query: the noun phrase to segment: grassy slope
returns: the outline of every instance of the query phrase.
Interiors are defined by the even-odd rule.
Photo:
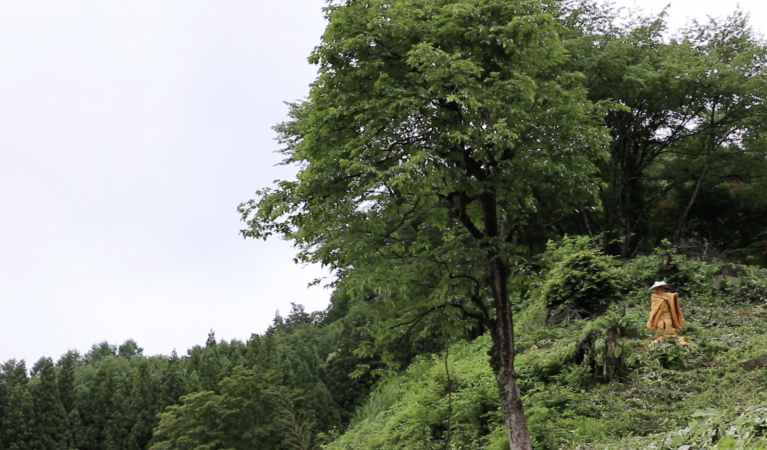
[[[709,281],[715,267],[690,263],[687,293],[681,297],[689,348],[678,347],[670,343],[649,347],[652,332],[643,327],[649,310],[649,293],[640,288],[612,306],[608,314],[593,320],[569,322],[561,326],[544,325],[542,308],[531,302],[518,318],[519,331],[525,351],[517,358],[530,426],[537,449],[660,449],[691,445],[695,448],[744,449],[767,449],[767,368],[746,372],[739,363],[767,353],[767,308],[762,290],[767,282],[763,272],[753,272],[745,290],[737,288],[714,289]],[[445,449],[449,421],[451,449],[507,448],[500,420],[494,380],[487,363],[488,337],[452,346],[447,359],[450,382],[445,369],[445,355],[423,356],[404,373],[382,385],[358,414],[349,430],[325,448],[329,450]],[[619,339],[624,365],[623,373],[613,378],[605,377],[604,331],[616,324],[624,335]],[[633,267],[632,277],[642,272]]]

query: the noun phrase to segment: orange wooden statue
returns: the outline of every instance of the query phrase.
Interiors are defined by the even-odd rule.
[[[676,330],[683,329],[683,317],[679,306],[678,293],[664,292],[664,288],[667,284],[661,281],[654,284],[651,288],[653,292],[651,310],[649,319],[647,323],[647,327],[652,330],[657,330],[656,339],[652,341],[653,344],[657,343],[667,337],[678,337],[677,343],[685,346],[689,345],[684,338],[677,335]]]

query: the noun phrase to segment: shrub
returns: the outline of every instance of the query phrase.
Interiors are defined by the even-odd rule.
[[[758,303],[767,301],[767,270],[760,268],[748,266],[744,266],[741,278],[742,281],[741,286],[742,291],[746,299],[752,302]]]
[[[592,315],[604,312],[611,303],[618,299],[625,286],[625,277],[613,258],[604,255],[595,248],[588,237],[566,237],[561,244],[549,243],[543,258],[548,269],[541,290],[542,296],[550,310],[556,311],[571,310],[578,314]]]

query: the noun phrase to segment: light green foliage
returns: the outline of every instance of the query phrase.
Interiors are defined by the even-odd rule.
[[[688,289],[680,297],[686,324],[682,333],[692,345],[681,348],[671,339],[653,347],[649,344],[655,333],[645,328],[651,300],[646,279],[657,279],[664,269],[661,263],[663,251],[617,268],[628,279],[630,290],[624,299],[609,306],[607,313],[592,320],[572,320],[557,326],[545,323],[537,312],[528,313],[541,307],[540,298],[525,301],[517,326],[530,332],[520,333],[517,368],[530,430],[536,449],[665,449],[668,444],[695,445],[702,449],[729,448],[741,450],[767,448],[767,424],[763,407],[767,402],[767,368],[746,372],[740,363],[767,353],[767,303],[751,299],[750,290],[714,291],[708,274],[720,267],[674,255],[674,262]],[[503,448],[505,444],[497,403],[492,396],[493,380],[485,366],[489,341],[486,336],[472,342],[453,345],[447,362],[456,387],[452,394],[453,414],[448,415],[444,354],[420,357],[406,372],[384,383],[363,407],[347,433],[325,448],[332,450],[355,450],[399,448],[445,449],[447,417],[451,419],[451,445],[453,449]],[[744,275],[754,287],[764,282],[761,269],[745,268]],[[615,364],[608,353],[611,329],[616,329]],[[696,269],[706,276],[693,276]]]
[[[424,356],[418,359],[405,373],[384,383],[371,396],[367,404],[360,409],[351,429],[338,440],[324,447],[326,450],[399,449],[444,449],[449,423],[451,448],[478,449],[483,448],[504,434],[500,425],[499,403],[495,378],[487,363],[487,353],[491,344],[489,338],[485,336],[472,343],[461,343],[451,347],[447,363],[450,370],[449,381],[443,355]]]
[[[359,299],[375,294],[380,300],[380,318],[373,333],[379,342],[398,342],[420,325],[420,332],[449,338],[471,327],[492,328],[495,341],[493,366],[504,394],[506,420],[520,448],[530,448],[513,373],[513,325],[508,282],[513,271],[530,251],[519,241],[544,221],[597,196],[596,162],[606,157],[607,131],[599,124],[605,105],[588,102],[579,73],[565,69],[569,56],[560,38],[563,28],[556,18],[557,3],[525,0],[377,0],[332,3],[326,9],[328,27],[309,60],[319,67],[307,101],[291,106],[289,122],[277,126],[287,163],[299,168],[296,181],[278,181],[276,188],[257,191],[258,198],[240,206],[246,236],[261,239],[276,235],[293,242],[298,250],[297,261],[319,263],[335,271],[337,284]]]
[[[401,0],[393,2],[353,2],[328,8],[329,27],[310,60],[318,65],[320,74],[312,87],[309,101],[291,106],[291,121],[277,127],[288,163],[299,166],[298,181],[281,181],[276,189],[259,190],[259,198],[240,206],[248,227],[244,235],[262,239],[276,234],[295,242],[300,252],[296,260],[318,262],[336,269],[342,283],[356,298],[383,294],[383,316],[402,322],[454,302],[453,317],[473,317],[464,327],[474,326],[477,316],[490,323],[493,309],[489,286],[474,283],[488,276],[490,253],[498,254],[502,264],[516,265],[527,252],[514,239],[527,223],[532,224],[574,202],[589,200],[596,194],[594,161],[605,155],[606,134],[597,124],[600,110],[584,99],[585,92],[578,87],[579,74],[561,70],[568,57],[558,37],[560,26],[541,3],[525,1],[469,1]],[[403,327],[392,332],[380,321],[379,338],[390,341],[400,339]]]
[[[267,374],[257,371],[238,368],[232,377],[222,380],[219,394],[209,391],[203,391],[185,396],[182,405],[169,407],[162,415],[161,423],[157,430],[158,442],[151,446],[152,450],[195,450],[216,449],[247,450],[255,448],[267,450],[280,448],[279,443],[280,433],[274,412],[280,408],[280,398],[289,394],[276,387],[276,383]]]
[[[613,302],[618,301],[627,281],[613,258],[602,254],[592,243],[588,237],[571,237],[565,236],[560,244],[550,241],[542,258],[548,269],[546,276],[542,284],[541,295],[549,308],[555,311],[565,308],[569,308],[585,315],[602,312]]]
[[[669,449],[676,449],[686,445],[694,449],[719,450],[762,450],[767,448],[767,407],[749,407],[737,412],[731,413],[710,409],[696,411],[691,415],[691,419],[687,427],[665,433],[659,433],[651,436],[628,439],[622,442],[608,446],[594,445],[581,446],[580,449],[646,450]]]

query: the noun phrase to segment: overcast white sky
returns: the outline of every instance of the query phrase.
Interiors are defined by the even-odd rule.
[[[33,362],[42,355],[56,358],[71,347],[83,351],[102,339],[118,344],[133,337],[148,354],[169,353],[203,343],[211,327],[219,338],[244,340],[253,332],[263,332],[278,310],[288,312],[290,302],[303,303],[310,311],[326,307],[330,292],[306,283],[327,273],[320,268],[293,265],[293,250],[286,242],[243,241],[236,206],[275,179],[292,176],[290,169],[278,168],[271,126],[285,119],[284,102],[304,97],[316,71],[305,60],[323,32],[322,0],[162,0],[133,0],[129,2],[0,0],[0,362],[13,357]],[[682,25],[687,17],[729,14],[738,3],[724,0],[672,0],[671,25]],[[741,0],[740,7],[752,13],[755,27],[764,30],[767,19],[765,0]],[[670,2],[663,0],[642,0],[643,8],[657,11]]]

